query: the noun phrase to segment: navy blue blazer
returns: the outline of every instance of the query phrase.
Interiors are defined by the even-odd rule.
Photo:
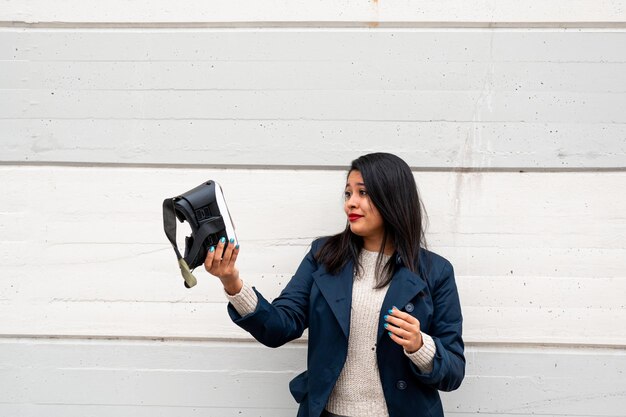
[[[465,371],[464,344],[462,338],[462,314],[452,266],[446,259],[422,248],[420,255],[420,268],[419,275],[408,270],[397,256],[397,266],[380,311],[377,341],[377,360],[384,394],[390,417],[407,417],[411,416],[442,417],[443,411],[438,390],[450,391],[460,387]],[[259,302],[254,312],[241,317],[230,303],[227,309],[232,320],[265,346],[277,347],[300,337],[305,329],[309,328],[307,370],[290,381],[290,391],[300,405],[297,417],[320,417],[346,360],[349,335],[353,277],[353,264],[349,263],[338,275],[331,275],[313,258],[325,240],[318,238],[278,298],[270,303],[255,289]],[[403,354],[403,349],[384,334],[384,314],[394,306],[414,316],[420,321],[422,331],[432,336],[437,346],[432,373],[423,373]]]

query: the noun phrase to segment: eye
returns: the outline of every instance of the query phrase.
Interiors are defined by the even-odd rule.
[[[367,195],[367,191],[363,189],[362,188],[359,192],[359,193],[361,196],[365,196]]]
[[[351,196],[351,192],[349,191],[345,191],[344,193],[344,197],[347,201]]]

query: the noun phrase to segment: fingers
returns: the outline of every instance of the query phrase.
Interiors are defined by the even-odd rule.
[[[205,260],[204,265],[207,272],[212,273],[212,272],[214,268],[214,261],[216,258],[215,249],[216,248],[212,247],[208,250]]]
[[[407,331],[412,331],[417,328],[419,331],[420,324],[418,320],[413,316],[407,313],[401,311],[394,307],[393,309],[389,311],[386,317],[388,322]]]
[[[234,266],[234,265],[236,262],[239,252],[239,244],[236,244],[232,250],[232,252],[229,261],[229,266]]]
[[[423,344],[420,328],[419,320],[407,313],[401,311],[394,307],[384,318],[385,322],[384,326],[392,340],[396,343],[404,347],[405,351],[412,352],[417,351]]]
[[[405,339],[409,339],[413,333],[409,331],[403,329],[399,327],[389,325],[385,328],[389,331],[400,338]]]
[[[238,255],[239,251],[239,245],[234,245],[234,240],[235,239],[231,238],[228,245],[225,249],[223,249],[224,243],[220,239],[220,244],[222,247],[223,252],[222,257],[222,266],[227,269],[234,265]]]
[[[224,245],[225,239],[223,238],[221,239],[217,246],[211,246],[208,251],[207,256],[205,260],[205,269],[210,273],[214,275],[219,276],[219,274],[222,262],[222,258],[224,249]],[[221,241],[224,240],[224,242]]]
[[[239,251],[239,245],[234,245],[234,239],[230,239],[230,244],[226,245],[226,240],[223,236],[216,246],[210,247],[204,264],[206,270],[211,274],[221,278],[225,278],[237,274],[235,264]]]

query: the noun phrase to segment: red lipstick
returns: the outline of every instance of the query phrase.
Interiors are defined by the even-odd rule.
[[[348,217],[349,221],[352,222],[357,220],[363,217],[362,215],[354,214],[349,214]]]

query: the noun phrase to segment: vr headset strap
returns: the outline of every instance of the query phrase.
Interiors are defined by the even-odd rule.
[[[187,288],[191,288],[197,284],[197,280],[189,268],[189,263],[192,263],[201,251],[204,242],[209,235],[224,229],[224,223],[221,216],[212,217],[208,222],[202,224],[199,228],[194,237],[194,242],[191,249],[188,252],[188,259],[185,259],[181,254],[177,246],[176,239],[176,226],[175,199],[170,198],[163,201],[163,217],[164,231],[174,250],[178,260],[179,266]]]
[[[182,276],[185,282],[186,288],[191,288],[197,284],[197,280],[191,272],[187,263],[180,253],[176,241],[176,218],[174,204],[174,199],[169,199],[163,200],[163,217],[164,231],[174,250],[177,257]]]

